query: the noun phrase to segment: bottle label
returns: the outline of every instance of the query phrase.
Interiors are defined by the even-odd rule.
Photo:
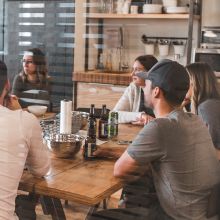
[[[85,148],[84,157],[87,158],[92,158],[95,156],[93,154],[96,149],[96,144],[94,143],[87,143],[85,144]]]
[[[108,134],[108,123],[102,123],[101,126],[101,136],[107,136]]]

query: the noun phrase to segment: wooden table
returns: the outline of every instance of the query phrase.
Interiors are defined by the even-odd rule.
[[[90,206],[95,206],[121,188],[122,188],[122,182],[120,179],[113,177],[113,171],[115,160],[109,159],[97,159],[89,161],[84,161],[80,153],[73,159],[61,159],[51,156],[51,171],[49,175],[44,178],[36,178],[34,177],[26,171],[24,173],[20,182],[19,189],[30,192],[34,192],[37,194],[48,197],[67,200]],[[140,126],[128,125],[119,125],[119,134],[117,139],[109,141],[102,146],[111,147],[118,147],[117,140],[131,140],[134,138],[141,128]],[[57,217],[53,219],[65,219],[64,217],[58,218]],[[126,147],[128,146],[124,145],[122,146]]]

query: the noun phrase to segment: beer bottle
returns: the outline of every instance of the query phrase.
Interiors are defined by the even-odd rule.
[[[90,132],[94,132],[94,136],[96,136],[96,125],[95,110],[95,105],[93,104],[91,104],[89,117],[88,122],[88,131],[89,129],[93,131]]]
[[[118,134],[118,113],[116,112],[111,112],[109,113],[108,122],[108,137],[111,138],[116,137]]]
[[[90,159],[94,158],[94,156],[93,154],[96,149],[96,123],[95,112],[95,108],[94,104],[92,104],[90,109],[90,113],[89,117],[88,122],[87,139],[86,137],[85,142],[83,152],[84,159]]]
[[[107,112],[106,105],[102,105],[102,109],[100,118],[99,122],[98,131],[98,137],[101,139],[107,139],[108,137],[108,116]]]

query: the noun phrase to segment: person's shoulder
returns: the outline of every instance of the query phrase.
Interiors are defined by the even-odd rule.
[[[23,81],[22,78],[21,73],[19,73],[15,75],[14,80],[15,81],[21,81],[19,82]]]
[[[166,123],[166,119],[160,118],[156,118],[146,124],[143,128],[142,130],[143,132],[154,131],[159,130],[162,124],[165,123]]]
[[[137,85],[133,82],[131,82],[127,88],[127,90],[131,92],[136,92],[134,91],[139,92],[141,91],[141,87]]]
[[[11,110],[7,108],[5,108],[7,115],[9,115],[19,118],[21,118],[22,121],[26,122],[33,121],[31,122],[36,122],[39,120],[34,115],[24,110],[20,109],[15,110]]]
[[[128,87],[137,89],[138,88],[139,89],[141,87],[137,85],[133,82],[131,82]]]
[[[20,116],[22,121],[27,124],[28,122],[28,124],[32,124],[32,125],[37,123],[38,125],[39,123],[39,122],[36,116],[31,113],[28,112],[24,110],[18,110],[16,111],[20,111]]]
[[[158,128],[167,129],[171,127],[176,127],[173,125],[176,125],[185,121],[192,121],[193,119],[197,120],[199,117],[196,115],[191,113],[185,112],[182,110],[175,110],[171,112],[165,117],[157,118],[151,122],[155,124],[154,126],[157,126]]]
[[[208,99],[199,104],[198,108],[205,108],[215,106],[220,106],[220,99]]]

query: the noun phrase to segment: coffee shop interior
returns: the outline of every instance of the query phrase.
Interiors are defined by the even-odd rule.
[[[9,81],[13,88],[16,77],[29,62],[23,59],[29,52],[34,53],[32,49],[37,48],[41,50],[37,52],[43,54],[47,71],[49,84],[49,92],[43,89],[35,88],[22,91],[22,97],[19,97],[23,108],[32,112],[30,105],[47,106],[44,113],[36,113],[40,121],[44,135],[52,128],[59,131],[69,129],[66,125],[62,128],[63,123],[67,123],[64,113],[71,109],[71,130],[80,144],[85,141],[80,139],[87,131],[87,119],[93,103],[94,105],[94,114],[99,118],[104,106],[106,112],[113,110],[116,104],[132,80],[131,75],[133,64],[136,58],[142,55],[153,55],[157,60],[168,59],[176,61],[184,66],[196,61],[208,62],[214,71],[218,79],[220,75],[220,0],[214,0],[0,0],[0,59],[7,65]],[[95,210],[117,208],[121,198],[121,190],[123,183],[113,177],[113,161],[100,161],[94,165],[86,160],[86,167],[82,161],[81,151],[78,150],[74,160],[65,154],[52,156],[53,166],[53,177],[43,180],[37,180],[29,174],[24,174],[19,186],[19,193],[34,193],[39,194],[40,198],[36,206],[37,220],[62,219],[85,219],[87,215]],[[129,127],[123,130],[119,127],[118,141],[127,141],[123,146],[127,146],[139,129],[133,130]],[[55,125],[48,121],[53,115],[59,123]],[[47,205],[51,202],[52,209],[47,209]],[[106,144],[106,140],[99,140],[101,144]],[[112,115],[116,120],[118,114]],[[47,145],[52,145],[50,139]],[[62,162],[62,169],[59,167]],[[111,140],[108,144],[112,144]]]

